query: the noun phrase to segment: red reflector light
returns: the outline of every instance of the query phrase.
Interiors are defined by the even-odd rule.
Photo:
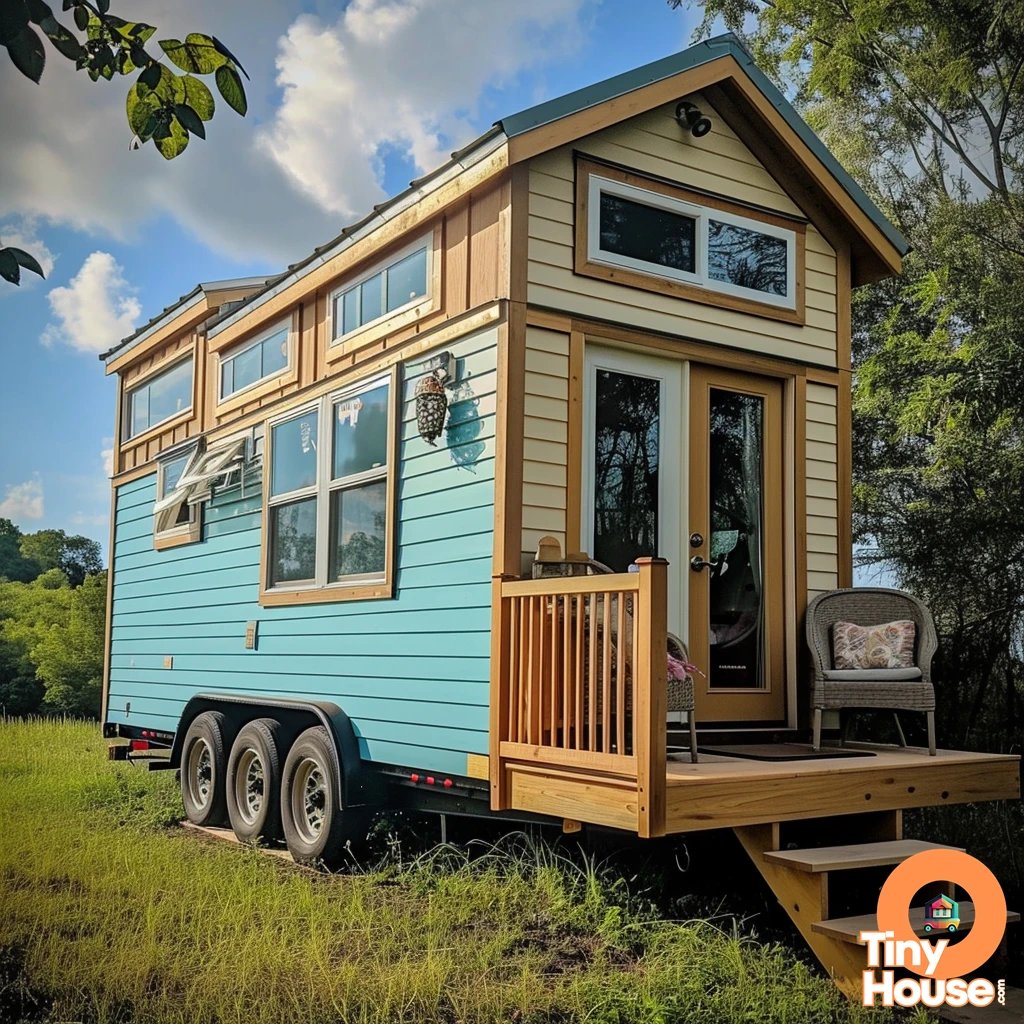
[[[433,776],[427,776],[426,779],[426,783],[429,785],[433,785],[435,784],[435,780]]]
[[[416,773],[412,773],[410,776],[410,780],[414,783],[419,782],[420,776]]]
[[[135,751],[150,750],[150,745],[148,741],[136,739],[131,741],[130,746],[131,750]]]
[[[454,785],[450,778],[446,778],[443,784],[445,788],[450,788]]]

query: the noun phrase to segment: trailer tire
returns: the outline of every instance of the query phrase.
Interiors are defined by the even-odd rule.
[[[265,718],[251,721],[241,729],[232,746],[227,765],[226,780],[226,801],[228,818],[235,835],[240,841],[256,841],[273,842],[280,838],[280,725],[275,719]]]
[[[200,826],[222,826],[226,821],[225,779],[227,764],[224,739],[225,731],[225,716],[216,711],[206,711],[197,716],[188,727],[182,747],[180,778],[181,796],[188,821]]]
[[[344,808],[342,804],[342,782],[341,767],[333,741],[325,726],[316,726],[306,730],[298,737],[288,753],[282,774],[280,809],[285,842],[294,860],[299,864],[335,867],[341,859],[347,842],[361,839],[360,831],[368,819],[362,809]]]

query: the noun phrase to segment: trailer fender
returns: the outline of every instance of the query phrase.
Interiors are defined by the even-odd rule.
[[[332,739],[342,771],[342,799],[344,807],[380,803],[383,788],[380,778],[362,762],[354,728],[346,712],[335,703],[328,701],[246,696],[205,693],[193,696],[186,705],[180,718],[171,749],[170,767],[179,768],[184,737],[192,721],[204,711],[215,710],[224,714],[229,732],[225,739],[228,748],[240,729],[249,721],[265,717],[273,718],[280,723],[286,749],[305,728],[323,725]],[[282,752],[282,762],[287,749]]]

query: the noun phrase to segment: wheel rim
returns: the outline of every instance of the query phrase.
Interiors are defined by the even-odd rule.
[[[258,752],[251,748],[247,748],[238,760],[235,772],[235,801],[240,816],[246,825],[251,826],[257,822],[264,804],[265,792],[265,780],[264,767]]]
[[[211,800],[213,788],[213,756],[208,741],[198,737],[189,750],[187,777],[189,797],[197,809],[204,810]]]
[[[313,844],[317,842],[323,830],[327,814],[328,790],[326,775],[321,764],[313,758],[304,758],[297,767],[291,793],[292,815],[298,832],[305,843]]]

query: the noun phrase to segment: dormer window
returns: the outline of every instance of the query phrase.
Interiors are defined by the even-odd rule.
[[[670,183],[579,158],[577,166],[577,200],[580,208],[577,220],[576,272],[626,285],[802,323],[802,286],[805,225],[797,219],[740,204],[722,197],[696,193]]]
[[[144,383],[132,388],[127,392],[126,405],[125,440],[130,439],[191,410],[193,386],[193,360],[191,355],[163,371],[147,378]]]
[[[439,300],[439,257],[440,233],[437,229],[372,266],[359,276],[345,281],[329,298],[330,344],[328,359],[343,353],[345,343],[358,338],[358,344],[406,325],[435,310]]]
[[[247,390],[267,379],[283,373],[289,368],[290,324],[286,323],[277,326],[222,356],[220,360],[220,401]]]

